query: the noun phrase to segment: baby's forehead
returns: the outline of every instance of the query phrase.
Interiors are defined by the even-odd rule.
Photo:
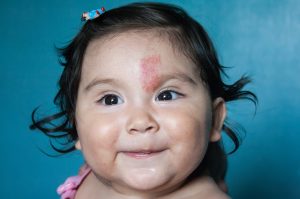
[[[127,62],[127,65],[123,67],[128,67],[135,63],[130,62],[130,60],[139,60],[139,65],[145,65],[146,62],[148,67],[150,63],[158,63],[158,59],[162,67],[166,65],[181,65],[188,68],[193,70],[193,74],[197,68],[193,62],[182,52],[171,44],[170,40],[157,31],[151,31],[147,32],[143,30],[133,30],[115,34],[108,35],[94,40],[90,42],[86,51],[84,59],[83,65],[92,65],[96,64],[108,66]],[[154,67],[154,64],[150,65]]]
[[[145,46],[146,49],[155,51],[160,50],[169,50],[169,52],[172,52],[173,56],[180,57],[186,59],[194,65],[190,55],[189,56],[185,48],[181,41],[174,39],[170,33],[171,32],[164,31],[157,29],[142,30],[138,29],[137,30],[133,29],[134,30],[127,30],[127,31],[108,34],[97,38],[90,41],[87,47],[86,52],[92,54],[94,51],[94,54],[104,53],[111,52],[112,50],[116,51],[116,46],[120,49],[125,48],[130,51],[133,47],[134,43],[140,46]],[[138,53],[133,51],[132,53]]]
[[[181,54],[182,45],[185,45],[180,40],[176,40],[174,35],[171,31],[167,31],[163,29],[159,28],[154,28],[152,29],[131,29],[123,31],[115,31],[117,32],[106,33],[100,36],[91,39],[88,44],[88,48],[95,45],[99,41],[104,45],[111,45],[120,43],[125,40],[123,39],[126,38],[132,38],[138,40],[142,39],[144,40],[148,40],[149,42],[149,46],[151,46],[151,44],[160,43],[162,42],[173,48],[174,51]]]

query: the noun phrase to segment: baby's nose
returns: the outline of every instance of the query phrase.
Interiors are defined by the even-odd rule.
[[[127,123],[127,132],[131,134],[142,133],[154,133],[158,131],[159,129],[159,125],[155,118],[147,108],[137,108],[135,109],[130,111],[129,116]]]

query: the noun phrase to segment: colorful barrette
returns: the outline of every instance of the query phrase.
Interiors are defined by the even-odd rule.
[[[90,20],[94,19],[98,17],[105,12],[105,8],[103,7],[100,9],[93,10],[89,12],[84,12],[82,15],[81,20],[84,21]]]

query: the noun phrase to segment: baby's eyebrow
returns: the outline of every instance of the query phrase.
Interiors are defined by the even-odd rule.
[[[105,79],[93,79],[84,89],[85,92],[87,92],[92,88],[98,85],[107,84],[114,85],[118,85],[118,84],[117,80],[109,78]]]
[[[193,85],[193,86],[197,85],[196,81],[192,78],[186,74],[182,73],[171,73],[173,74],[169,74],[163,75],[163,74],[159,77],[160,81],[160,84],[162,84],[168,81],[173,80],[179,80],[179,81],[188,83]]]
[[[174,73],[170,74],[163,74],[159,76],[159,82],[160,85],[168,81],[173,80],[178,80],[182,82],[186,82],[194,86],[197,85],[196,81],[192,78],[186,74],[182,73]],[[106,79],[93,79],[84,89],[85,92],[88,92],[92,88],[98,85],[105,84],[115,85],[119,85],[120,84],[117,79],[108,78]]]

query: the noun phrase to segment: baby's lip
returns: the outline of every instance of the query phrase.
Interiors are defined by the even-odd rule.
[[[127,150],[126,152],[126,150],[122,152],[129,153],[142,153],[147,154],[160,152],[164,150],[165,149],[146,149],[148,150],[140,149],[141,150],[138,149],[136,150]]]
[[[123,155],[124,153],[125,155],[133,158],[140,159],[152,157],[158,155],[164,151],[166,150],[164,149],[156,149],[144,150],[140,149],[142,150],[134,150],[122,151]]]

